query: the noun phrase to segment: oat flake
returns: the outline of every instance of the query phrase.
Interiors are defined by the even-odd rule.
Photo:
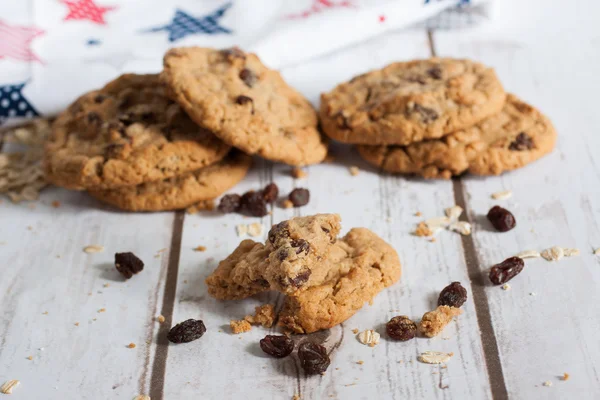
[[[240,224],[236,226],[236,229],[238,237],[245,235],[248,233],[248,225],[244,224]]]
[[[506,283],[502,285],[501,288],[506,291],[511,289],[511,286],[507,283]]]
[[[140,395],[136,396],[133,400],[151,400],[150,396],[146,395]]]
[[[513,194],[511,190],[504,190],[506,191],[501,191],[493,193],[491,196],[493,199],[498,200],[504,200],[509,198],[512,197],[512,193]]]
[[[375,331],[371,329],[362,332],[358,334],[358,338],[360,342],[366,345],[368,345],[372,347],[378,344],[380,339],[380,334]]]
[[[90,254],[95,253],[103,252],[104,251],[104,247],[99,245],[89,245],[85,247],[84,247],[83,251]]]
[[[564,253],[565,257],[569,257],[576,256],[580,255],[580,250],[576,248],[563,248]]]
[[[451,353],[447,353],[434,351],[426,351],[419,356],[418,359],[421,362],[429,364],[439,364],[444,363],[450,360],[450,358],[455,354]]]
[[[544,383],[543,381],[543,386],[549,387],[552,386],[552,382],[550,381],[545,381]]]
[[[448,229],[459,233],[462,235],[467,235],[467,236],[471,234],[471,224],[467,222],[463,221],[458,221],[449,225]]]
[[[598,248],[594,251],[594,255],[600,255],[600,248]]]
[[[517,254],[516,257],[518,257],[522,259],[531,258],[537,258],[541,257],[540,253],[538,251],[534,250],[526,250]]]
[[[13,389],[20,384],[20,380],[10,380],[6,382],[0,387],[0,393],[7,394],[12,394]]]
[[[548,261],[557,261],[564,257],[564,251],[561,247],[555,246],[553,247],[545,250],[541,252],[541,256]]]
[[[457,221],[460,216],[463,212],[463,208],[457,205],[453,206],[445,209],[445,213],[448,218],[452,221]]]
[[[247,231],[249,236],[256,237],[261,236],[263,231],[263,227],[262,224],[256,222],[248,225],[248,229]]]
[[[436,218],[431,218],[425,221],[425,223],[430,229],[434,230],[437,228],[441,229],[442,228],[446,227],[451,223],[450,218],[446,217],[434,217]]]

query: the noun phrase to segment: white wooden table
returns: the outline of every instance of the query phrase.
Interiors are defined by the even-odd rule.
[[[271,224],[293,216],[325,212],[341,213],[345,230],[359,225],[370,228],[392,243],[400,255],[404,269],[401,280],[340,326],[312,336],[332,350],[332,365],[324,376],[306,377],[293,357],[281,360],[264,357],[257,343],[268,331],[259,327],[242,335],[231,335],[228,320],[242,317],[267,300],[281,306],[282,295],[270,294],[239,302],[218,302],[208,296],[203,280],[239,242],[234,225],[258,220],[235,215],[167,213],[127,214],[104,207],[85,194],[48,189],[33,209],[5,201],[0,205],[0,384],[12,378],[22,381],[10,399],[130,399],[141,393],[156,399],[290,399],[296,393],[303,399],[575,399],[600,399],[600,293],[600,258],[591,253],[600,243],[600,115],[597,97],[600,90],[600,6],[597,1],[499,0],[495,20],[488,25],[462,32],[427,32],[418,30],[389,34],[323,58],[283,71],[286,78],[316,103],[319,93],[357,74],[393,61],[438,55],[473,58],[495,67],[506,88],[550,115],[559,133],[557,148],[550,156],[522,170],[491,178],[465,177],[450,181],[430,181],[382,174],[360,161],[351,147],[334,146],[337,163],[307,167],[308,179],[293,180],[287,167],[258,160],[249,177],[235,189],[239,192],[275,181],[286,194],[294,187],[308,187],[313,195],[309,206],[295,210],[273,209],[273,214],[260,220],[267,231]],[[374,349],[360,344],[351,332],[352,328],[383,330],[383,325],[392,315],[405,314],[417,319],[434,305],[438,291],[452,281],[461,281],[470,294],[464,313],[438,337],[401,343],[384,340]],[[512,282],[509,292],[487,284],[488,267],[524,249],[542,249],[555,245],[580,248],[582,255],[551,264],[541,259],[526,262],[525,271]],[[419,211],[426,217],[442,215],[445,206],[462,205],[474,227],[471,237],[443,231],[435,244],[411,235]],[[168,345],[164,337],[172,324],[190,318],[203,318],[208,330],[202,339],[186,345]],[[503,234],[490,231],[482,216],[494,203],[502,203],[517,216],[517,229]],[[124,282],[112,265],[114,252],[133,251],[147,263],[144,272]],[[429,350],[455,352],[446,369],[417,362],[418,353]],[[492,201],[490,193],[510,189],[515,193],[511,200]],[[106,246],[104,253],[86,254],[81,249],[90,243]],[[362,172],[353,178],[346,167],[358,164]],[[192,251],[198,244],[208,247],[206,253]],[[160,313],[167,318],[163,325],[154,320]],[[558,379],[565,371],[571,375],[568,381]],[[63,204],[59,209],[50,205],[55,199]]]

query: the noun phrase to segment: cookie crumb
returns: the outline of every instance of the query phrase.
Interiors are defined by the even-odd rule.
[[[546,249],[541,252],[541,257],[542,257],[548,261],[557,261],[564,257],[564,251],[561,247],[555,246],[550,248]]]
[[[136,347],[136,344],[132,342],[133,343],[128,344],[127,347],[127,348],[132,349]]]
[[[248,232],[248,225],[244,224],[240,224],[236,226],[236,230],[238,237],[240,237],[246,235]]]
[[[110,284],[108,283],[106,283],[102,285],[104,286],[102,287],[106,288],[110,287]]]
[[[431,338],[439,334],[452,319],[455,316],[462,314],[462,310],[454,307],[444,306],[438,306],[435,310],[425,313],[422,318],[419,324],[419,330],[426,336]]]
[[[210,199],[208,200],[204,200],[197,203],[187,208],[186,209],[186,213],[189,214],[195,214],[201,211],[210,211],[214,210],[216,206],[215,201],[214,199]]]
[[[232,320],[230,321],[230,325],[232,332],[232,333],[237,334],[250,331],[251,330],[251,326],[249,322],[245,320]]]
[[[48,315],[49,313],[50,312],[46,311],[41,314],[45,315]]]
[[[291,175],[296,179],[302,179],[307,177],[308,175],[303,169],[296,167],[294,167],[291,172]]]
[[[99,245],[89,245],[85,247],[84,246],[83,251],[86,253],[90,254],[102,252],[104,251],[104,247]]]
[[[518,257],[522,259],[531,258],[537,258],[541,257],[540,253],[538,251],[534,250],[526,250],[517,254],[515,257]]]
[[[349,170],[351,176],[356,176],[358,175],[360,171],[358,167],[356,166],[351,166],[350,165]]]
[[[552,382],[550,381],[545,381],[544,383],[543,381],[543,386],[549,387],[552,386]]]
[[[417,226],[416,230],[414,231],[414,235],[421,237],[433,236],[433,231],[429,228],[425,222],[420,222]]]
[[[32,359],[33,361],[33,355],[32,357],[31,355],[26,358],[31,361]]]
[[[295,394],[295,396],[294,394],[291,400],[301,400],[301,397],[299,395]]]
[[[294,205],[293,204],[291,200],[287,199],[286,199],[282,201],[281,206],[286,209],[293,208]]]
[[[79,322],[75,322],[74,324],[75,326],[79,326],[81,324]]]
[[[500,287],[505,291],[507,291],[511,289],[511,286],[507,283],[504,284]]]
[[[380,334],[375,331],[371,329],[362,332],[358,334],[358,340],[363,344],[373,347],[379,343],[380,338]]]
[[[0,393],[7,394],[12,394],[13,389],[20,384],[20,380],[9,380],[4,383],[0,388]]]
[[[496,192],[491,194],[492,199],[499,200],[504,200],[509,198],[512,197],[512,193],[513,194],[511,190],[504,190],[506,191],[502,191]]]
[[[462,214],[463,212],[463,208],[457,205],[453,206],[445,209],[445,215],[452,221],[457,221]]]
[[[106,311],[106,309],[104,308],[102,308],[98,310],[98,313],[102,313]]]
[[[196,247],[193,250],[197,252],[203,252],[207,250],[208,249],[204,246],[200,245]]]
[[[360,360],[356,362],[357,364],[362,365],[364,364],[364,361],[362,360]]]
[[[136,396],[133,400],[151,400],[150,396],[146,395],[140,395]]]
[[[445,363],[450,360],[454,353],[447,353],[435,351],[427,351],[419,355],[418,360],[423,363],[432,364],[440,364]]]
[[[352,332],[355,334],[358,334],[359,333],[359,329],[355,328],[353,330],[352,328]]]
[[[569,380],[570,376],[570,374],[565,372],[561,378],[561,380],[565,381]]]
[[[438,240],[434,237],[433,237],[429,239],[429,240],[430,243],[434,243]]]
[[[252,324],[259,324],[266,328],[270,328],[273,324],[275,320],[275,309],[273,304],[267,304],[255,307],[255,316],[247,315],[244,320]]]
[[[61,202],[56,200],[54,201],[52,201],[51,206],[55,208],[59,208],[61,206]]]
[[[248,227],[247,231],[249,236],[256,237],[261,236],[263,231],[263,227],[261,223],[256,222],[248,225]]]
[[[422,216],[422,213],[420,211],[416,211],[414,215],[418,217]]]
[[[156,319],[158,323],[162,323],[161,324],[165,322],[166,319],[165,318],[163,315],[159,315]]]

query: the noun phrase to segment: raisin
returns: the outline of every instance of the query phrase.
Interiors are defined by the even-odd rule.
[[[202,320],[189,319],[176,325],[169,330],[167,337],[170,342],[175,343],[187,343],[199,339],[206,332],[206,328]]]
[[[309,202],[310,198],[310,193],[308,189],[301,188],[297,188],[292,191],[288,196],[288,199],[293,203],[294,207],[298,207],[306,205]]]
[[[250,70],[245,68],[241,70],[239,74],[239,78],[249,87],[253,87],[257,80],[257,76]]]
[[[108,97],[102,94],[99,94],[95,96],[94,101],[96,103],[101,103]]]
[[[268,203],[272,203],[277,199],[279,192],[278,186],[274,183],[270,183],[264,188],[262,192],[264,200]]]
[[[534,144],[532,138],[524,132],[520,132],[517,136],[514,141],[509,144],[509,149],[515,151],[521,151],[530,150],[534,148]]]
[[[296,248],[296,254],[299,254],[303,252],[306,254],[308,254],[310,250],[310,245],[306,240],[302,239],[293,239],[290,244],[294,248]]]
[[[144,267],[144,263],[136,256],[130,252],[125,252],[123,253],[115,253],[115,266],[118,271],[127,279],[131,278],[133,275],[138,273],[142,271]]]
[[[422,106],[419,104],[415,104],[413,108],[413,112],[417,112],[421,117],[421,121],[424,123],[430,123],[438,119],[438,113],[434,110],[433,109]]]
[[[229,194],[222,197],[218,206],[218,210],[224,213],[230,213],[238,211],[240,208],[241,200],[241,196],[237,194]]]
[[[506,232],[512,229],[516,226],[516,221],[514,215],[509,211],[499,206],[494,206],[488,211],[487,217],[496,230],[502,232]]]
[[[417,325],[411,320],[406,316],[396,316],[391,319],[386,325],[386,331],[389,337],[396,340],[403,341],[407,341],[414,338],[417,332]]]
[[[253,216],[260,217],[264,216],[268,214],[267,205],[262,193],[258,192],[251,191],[244,194],[241,199],[240,207],[240,211],[245,214]]]
[[[101,118],[99,114],[95,112],[89,112],[87,115],[87,119],[88,123],[96,125],[99,125],[101,121]]]
[[[284,221],[274,225],[273,225],[269,232],[268,237],[270,243],[275,244],[278,238],[282,238],[280,237],[286,238],[290,236],[288,221]]]
[[[501,263],[493,266],[490,271],[489,276],[491,282],[496,285],[500,285],[505,283],[509,281],[517,275],[523,270],[524,266],[524,262],[521,258],[517,257],[512,257],[505,260]]]
[[[299,287],[308,281],[311,274],[311,270],[306,270],[295,277],[291,279],[289,279],[289,283],[293,286],[298,288]]]
[[[444,288],[440,293],[438,300],[438,306],[447,306],[459,308],[464,304],[467,299],[467,292],[465,288],[458,282],[453,282]]]
[[[237,58],[244,59],[246,58],[246,57],[245,53],[238,47],[236,46],[234,47],[222,50],[221,53],[230,61]]]
[[[294,347],[294,341],[288,337],[284,335],[268,335],[260,340],[260,346],[263,351],[268,354],[274,357],[278,358],[282,358],[288,356],[293,351]]]
[[[326,371],[330,364],[330,359],[325,348],[318,344],[310,342],[305,342],[300,345],[298,351],[298,356],[303,370],[308,374],[321,374]]]
[[[343,110],[338,112],[334,115],[338,128],[345,130],[351,129],[350,125],[349,120],[344,113],[344,111]]]
[[[427,71],[428,75],[432,78],[437,80],[442,79],[443,75],[443,72],[441,66],[438,65],[431,68]]]
[[[236,104],[240,105],[244,105],[250,103],[252,104],[253,103],[253,99],[250,97],[242,95],[241,95],[236,98]]]

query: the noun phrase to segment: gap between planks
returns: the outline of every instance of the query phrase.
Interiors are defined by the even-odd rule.
[[[493,328],[488,298],[485,289],[485,283],[477,253],[475,243],[472,235],[461,235],[461,240],[467,271],[469,276],[472,296],[476,312],[480,335],[486,366],[491,393],[494,400],[509,399],[499,353],[498,342]],[[463,208],[464,212],[460,219],[468,222],[468,206],[464,187],[461,176],[453,178],[453,191],[455,204]],[[430,52],[432,57],[437,57],[433,31],[428,30],[427,35]]]

